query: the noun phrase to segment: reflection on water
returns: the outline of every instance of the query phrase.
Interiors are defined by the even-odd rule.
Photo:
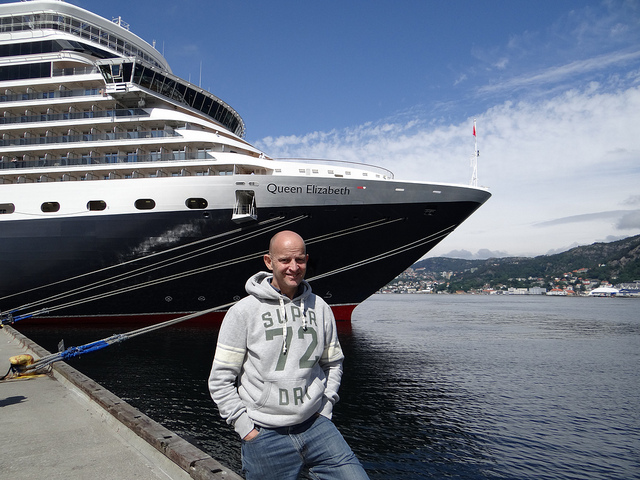
[[[355,310],[352,329],[340,333],[346,359],[340,400],[333,418],[373,479],[403,478],[518,479],[640,478],[640,385],[637,374],[640,363],[640,321],[637,300],[576,298],[388,295],[373,297]],[[240,470],[239,441],[235,433],[219,417],[205,387],[218,331],[182,326],[155,332],[69,362],[80,370],[236,471]],[[110,328],[69,328],[53,330],[29,326],[22,331],[51,351],[63,337],[67,346],[78,345],[120,332]]]
[[[473,405],[467,400],[470,394],[453,383],[440,370],[438,360],[425,353],[406,347],[393,346],[385,343],[372,344],[367,338],[358,338],[357,333],[341,339],[347,357],[339,407],[334,418],[345,436],[354,448],[373,478],[423,478],[423,474],[444,476],[455,475],[461,478],[480,478],[482,470],[490,466],[491,459],[481,438],[465,424],[465,418],[473,417]]]

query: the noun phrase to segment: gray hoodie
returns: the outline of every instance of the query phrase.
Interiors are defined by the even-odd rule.
[[[339,399],[337,392],[341,381],[343,354],[339,343],[333,314],[326,302],[312,293],[310,285],[303,281],[293,301],[271,286],[272,274],[260,272],[248,280],[245,287],[249,296],[241,300],[228,311],[221,326],[209,382],[210,393],[224,419],[235,428],[242,439],[257,425],[269,428],[285,427],[302,423],[316,413],[331,418],[333,406]]]

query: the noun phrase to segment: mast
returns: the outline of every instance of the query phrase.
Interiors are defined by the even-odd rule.
[[[479,152],[477,143],[476,126],[476,119],[474,119],[473,124],[473,133],[475,144],[474,153],[471,158],[472,174],[470,185],[474,187],[478,187],[477,168],[477,161],[479,156]]]

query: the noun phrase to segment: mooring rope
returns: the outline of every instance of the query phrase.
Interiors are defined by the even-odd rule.
[[[144,327],[122,334],[116,334],[106,338],[79,346],[74,347],[70,347],[62,351],[47,355],[27,365],[13,365],[5,376],[0,379],[3,380],[7,377],[13,377],[33,374],[43,370],[58,361],[64,361],[84,354],[93,352],[138,336],[173,325],[210,313],[230,307],[237,302],[231,302],[226,304],[182,316],[163,322]]]
[[[217,269],[229,266],[262,257],[265,251],[259,251],[236,258],[186,271],[140,283],[136,285],[128,286],[76,300],[53,306],[40,310],[13,317],[13,323],[35,316],[67,308],[98,300],[100,300],[123,293],[141,289],[194,275],[205,273]],[[335,232],[329,236],[316,237],[311,239],[309,243],[313,243],[320,239],[325,240],[338,238],[346,234],[350,234],[362,231],[377,226],[387,225],[390,221],[378,221],[368,223],[358,227],[353,227]],[[59,295],[58,298],[64,298],[66,295]],[[280,228],[280,225],[274,228]]]
[[[7,311],[13,315],[20,311],[39,306],[51,301],[76,296],[120,281],[124,281],[163,268],[195,258],[258,236],[264,233],[278,229],[306,218],[304,215],[273,225],[268,225],[255,231],[212,245],[200,248],[193,252],[189,252],[142,267],[129,272],[120,274],[92,283],[13,308]],[[95,274],[141,260],[137,258],[132,260],[91,272],[11,295],[17,295],[38,289],[45,288]],[[173,251],[224,236],[238,231],[234,231],[203,239],[178,247],[148,255],[148,257],[167,254]],[[52,310],[52,307],[37,311],[41,314]],[[93,296],[91,302],[101,296]],[[144,285],[154,285],[147,281]],[[134,289],[139,288],[135,286],[128,287]],[[28,315],[33,316],[34,311]],[[268,224],[270,220],[263,223]],[[124,291],[120,288],[119,292]],[[76,304],[77,301],[70,304]]]
[[[178,250],[189,248],[204,242],[209,242],[213,240],[240,232],[240,229],[236,229],[227,232],[191,242],[187,244],[174,247],[162,251],[149,254],[143,257],[137,257],[127,261],[58,281],[43,285],[19,292],[0,298],[2,300],[12,297],[64,283],[69,282],[117,268],[121,268],[131,263],[138,262],[142,259],[147,260],[160,255],[166,255]],[[213,251],[226,246],[225,242],[238,243],[237,238],[252,238],[253,234],[246,234],[239,237],[235,237],[231,240],[223,241],[217,244],[200,248],[194,252],[199,252],[205,250]],[[153,264],[132,271],[144,273],[144,269],[152,267],[164,263],[172,261],[177,258],[188,256],[191,253],[185,253],[169,259],[159,261]],[[274,226],[261,229],[261,233],[283,227],[306,217],[300,216],[295,218]],[[16,308],[30,307],[43,301],[27,304]],[[275,218],[260,223],[267,224],[275,220],[279,220],[283,217]],[[98,285],[111,279],[106,279],[89,285],[88,286]],[[82,291],[86,286],[69,291],[71,292]],[[64,294],[59,294],[42,300],[46,301]],[[116,275],[116,277],[122,277],[133,272],[129,272],[124,274]]]
[[[42,311],[28,313],[24,315],[14,317],[14,321],[18,321],[39,314],[47,313],[75,306],[90,302],[107,298],[124,293],[141,289],[194,275],[203,273],[220,268],[244,262],[244,261],[261,257],[264,252],[259,252],[211,265],[167,276],[130,286],[126,286],[118,289],[72,301],[47,308]]]
[[[423,238],[402,246],[359,261],[315,276],[308,279],[309,282],[331,276],[372,263],[391,257],[439,240],[448,236],[456,226],[455,224],[440,231]]]
[[[55,300],[59,300],[84,293],[144,274],[212,252],[218,249],[250,239],[269,231],[278,229],[307,217],[301,216],[290,220],[262,228],[258,230],[230,240],[196,250],[195,254],[181,254],[182,260],[173,258],[160,261],[125,274],[121,274],[77,289],[48,297],[39,301],[26,304],[3,315],[1,320],[2,324],[10,324],[29,318],[99,300],[105,299],[113,296],[204,273],[261,257],[265,251],[256,252],[239,257],[181,272],[113,290],[24,313],[20,315],[15,315],[19,311]],[[398,248],[359,261],[308,279],[310,281],[323,278],[366,265],[435,241],[448,235],[455,226],[451,226],[429,236]],[[401,219],[380,219],[374,221],[310,238],[306,241],[307,245],[334,239],[371,229],[381,227],[403,220]],[[197,240],[198,244],[204,240]]]
[[[103,349],[111,345],[172,325],[229,307],[238,302],[234,301],[226,304],[178,317],[173,319],[148,326],[122,334],[116,334],[106,338],[75,347],[70,347],[60,352],[48,355],[28,365],[12,365],[9,371],[0,381],[11,375],[16,376],[27,375],[39,372],[56,362],[70,359],[80,355]],[[394,256],[439,240],[445,237],[457,226],[453,225],[415,241],[382,253],[316,276],[308,279],[309,282],[337,274]],[[336,238],[380,225],[379,221],[357,227],[353,227],[328,235],[321,236],[310,239],[311,243],[324,240]],[[254,258],[257,254],[251,254],[217,264],[214,268],[218,268],[240,262],[250,258]],[[104,298],[131,290],[130,287],[96,297]],[[136,288],[143,288],[149,284],[161,283],[161,281],[170,281],[165,279],[148,282],[143,286],[136,286]],[[200,269],[193,270],[176,275],[180,278],[195,271],[199,273]],[[71,303],[57,306],[53,309],[61,309],[77,303]],[[92,299],[82,301],[94,301]]]
[[[369,229],[376,228],[405,220],[401,218],[396,219],[380,219],[362,225],[358,225],[334,232],[329,233],[307,239],[305,239],[305,243],[307,246],[327,240],[334,240],[340,237],[355,233],[359,233]]]

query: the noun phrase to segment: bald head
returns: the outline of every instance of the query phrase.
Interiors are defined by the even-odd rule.
[[[271,284],[278,289],[284,294],[293,299],[301,282],[303,281],[306,271],[308,257],[305,243],[301,236],[294,232],[290,231],[282,231],[273,236],[270,242],[268,255],[264,255],[264,261],[266,265],[273,273]]]
[[[286,247],[294,247],[299,248],[301,247],[303,252],[306,253],[306,246],[304,241],[301,236],[296,233],[292,231],[282,231],[275,234],[271,239],[269,245],[269,254],[273,254],[277,250]]]

